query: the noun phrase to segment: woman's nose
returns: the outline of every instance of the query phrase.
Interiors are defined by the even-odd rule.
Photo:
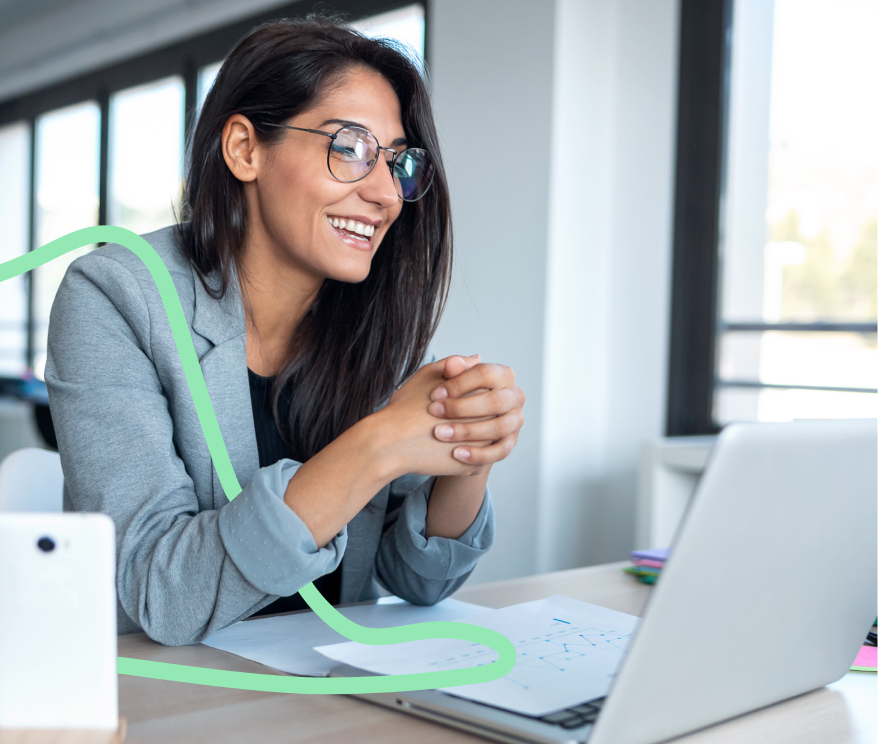
[[[399,199],[396,187],[390,168],[390,163],[380,156],[373,168],[361,183],[360,194],[362,198],[385,207],[395,206]]]

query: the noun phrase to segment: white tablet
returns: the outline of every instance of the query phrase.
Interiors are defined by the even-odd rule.
[[[116,730],[118,723],[116,655],[115,532],[112,520],[107,515],[80,513],[0,513],[0,728],[83,729]]]

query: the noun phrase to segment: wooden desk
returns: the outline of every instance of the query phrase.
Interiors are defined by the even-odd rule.
[[[120,715],[128,719],[128,741],[132,744],[217,744],[255,741],[261,744],[335,741],[365,743],[398,744],[483,744],[486,740],[349,697],[259,693],[119,676]],[[876,740],[876,674],[852,673],[831,686],[680,739],[681,744],[718,744],[748,742],[812,744],[874,744]],[[464,587],[454,597],[494,608],[560,594],[640,616],[651,589],[622,573],[620,563]],[[123,656],[251,672],[272,673],[263,666],[205,646],[163,647],[140,633],[119,637],[119,654]]]

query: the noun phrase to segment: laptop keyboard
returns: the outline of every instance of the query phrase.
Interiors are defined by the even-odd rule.
[[[604,702],[605,698],[599,698],[586,703],[580,704],[564,710],[556,712],[538,719],[543,722],[560,726],[561,728],[568,729],[576,728],[590,723],[594,723],[599,713]]]

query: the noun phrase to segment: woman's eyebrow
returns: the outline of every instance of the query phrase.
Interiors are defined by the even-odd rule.
[[[333,119],[328,119],[318,126],[322,127],[331,124],[336,124],[340,126],[355,126],[370,131],[365,125],[351,120]],[[396,147],[407,144],[407,140],[404,138],[397,138],[391,142],[390,147]]]

